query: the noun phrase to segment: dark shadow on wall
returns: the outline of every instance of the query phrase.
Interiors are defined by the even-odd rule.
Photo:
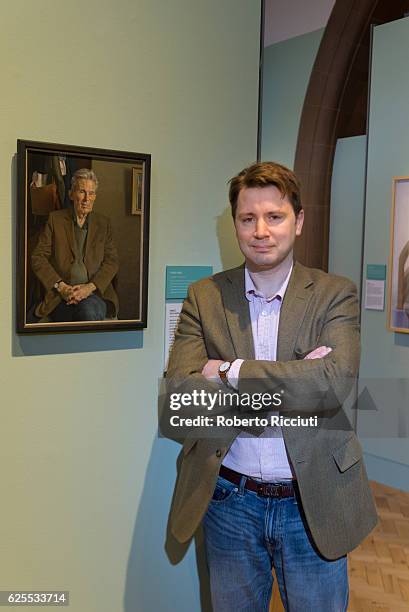
[[[183,544],[178,543],[170,534],[166,527],[173,489],[178,470],[173,468],[180,458],[176,456],[180,448],[176,443],[157,436],[154,440],[137,513],[128,562],[124,599],[124,612],[149,612],[156,610],[163,612],[212,612],[209,583],[205,558],[202,532],[199,530],[194,541]],[[195,582],[196,575],[199,579],[200,603],[198,599],[197,586]],[[139,478],[135,468],[135,481]]]
[[[201,525],[195,534],[193,538],[184,543],[179,543],[172,534],[168,522],[167,526],[165,548],[166,553],[170,562],[175,565],[182,561],[191,545],[195,547],[197,573],[199,578],[201,612],[212,612],[213,608],[211,603],[210,582],[206,558],[204,536],[203,529]],[[176,483],[179,478],[183,455],[180,453],[177,459],[176,466]],[[170,504],[173,505],[173,496]]]
[[[129,331],[125,332],[76,333],[29,335],[27,336],[17,335],[14,331],[12,337],[12,357],[19,357],[41,355],[50,355],[78,353],[133,349],[138,349],[143,348],[143,331]]]
[[[238,246],[232,217],[230,207],[224,210],[222,214],[217,217],[216,225],[216,229],[222,265],[222,270],[226,270],[240,265],[243,261],[243,256]]]

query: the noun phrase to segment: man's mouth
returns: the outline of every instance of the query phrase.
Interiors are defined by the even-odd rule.
[[[272,248],[272,246],[270,246],[254,245],[253,248],[255,251],[260,252],[267,252],[271,250]]]

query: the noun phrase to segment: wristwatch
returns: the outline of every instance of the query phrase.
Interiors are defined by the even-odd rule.
[[[231,367],[232,363],[228,361],[222,363],[219,367],[218,372],[221,380],[224,384],[226,386],[231,389],[233,388],[228,379],[227,375]]]
[[[58,293],[59,287],[59,285],[62,281],[62,279],[58,280],[54,285],[53,287]]]

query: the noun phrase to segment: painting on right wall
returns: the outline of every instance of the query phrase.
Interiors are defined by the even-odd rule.
[[[390,245],[388,312],[388,326],[390,330],[409,334],[409,176],[403,177],[394,177],[392,185],[391,237]]]

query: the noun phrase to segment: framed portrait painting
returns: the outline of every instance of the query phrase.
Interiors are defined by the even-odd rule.
[[[147,323],[150,177],[151,159],[149,154],[101,149],[59,144],[18,140],[17,145],[17,326],[17,333],[34,333],[125,330],[145,328]]]
[[[409,333],[409,176],[395,177],[392,182],[392,203],[390,233],[389,283],[388,290],[388,327],[391,331]]]

